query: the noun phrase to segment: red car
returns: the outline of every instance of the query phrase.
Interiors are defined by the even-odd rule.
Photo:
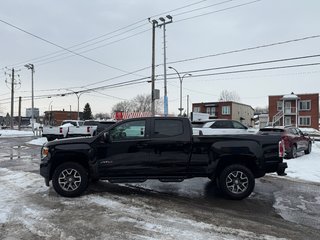
[[[285,157],[289,159],[292,158],[296,158],[297,156],[297,152],[302,151],[306,154],[310,154],[312,146],[312,141],[310,137],[306,134],[302,133],[302,131],[298,128],[293,127],[289,126],[291,127],[268,127],[260,129],[259,133],[262,134],[281,134],[284,142],[285,150]]]

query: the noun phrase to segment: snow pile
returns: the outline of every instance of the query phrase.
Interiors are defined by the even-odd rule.
[[[43,137],[35,139],[34,139],[26,143],[29,144],[41,146],[45,144],[46,142],[47,144],[47,138]]]

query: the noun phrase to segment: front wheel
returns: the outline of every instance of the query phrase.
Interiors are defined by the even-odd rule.
[[[236,164],[232,165],[230,165],[223,169],[219,176],[219,181],[218,181],[221,192],[228,198],[235,200],[240,200],[245,198],[249,196],[252,192],[254,188],[255,184],[255,179],[251,171],[246,167],[242,165]]]
[[[52,181],[53,187],[57,193],[65,197],[76,197],[81,195],[86,189],[88,185],[88,174],[84,167],[81,165],[77,163],[72,162],[68,162],[62,164],[56,168],[52,177]]]
[[[297,148],[294,144],[291,149],[291,151],[289,157],[290,158],[296,158],[297,156]]]
[[[308,144],[308,148],[304,151],[306,155],[307,154],[310,154],[311,152],[312,147],[312,143],[310,141]]]

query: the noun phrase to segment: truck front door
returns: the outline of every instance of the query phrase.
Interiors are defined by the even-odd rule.
[[[122,123],[109,130],[110,141],[102,146],[100,144],[98,151],[97,150],[98,166],[100,176],[107,177],[113,177],[111,176],[122,177],[135,176],[144,175],[148,173],[149,151],[147,144],[149,140],[146,131],[146,120],[134,120]]]

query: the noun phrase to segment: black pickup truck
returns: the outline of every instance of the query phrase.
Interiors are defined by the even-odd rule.
[[[242,199],[250,195],[255,185],[255,178],[263,177],[266,173],[275,172],[282,176],[288,166],[283,161],[284,148],[280,136],[271,135],[267,136],[250,134],[242,135],[193,136],[190,122],[187,118],[167,117],[151,117],[125,120],[114,125],[95,137],[88,137],[57,140],[47,143],[42,147],[41,154],[40,174],[44,177],[47,187],[52,179],[52,186],[58,194],[67,197],[75,197],[81,195],[86,189],[90,181],[107,180],[113,183],[142,182],[148,179],[157,179],[163,182],[178,182],[188,178],[199,177],[206,177],[215,182],[225,197],[233,199]]]

